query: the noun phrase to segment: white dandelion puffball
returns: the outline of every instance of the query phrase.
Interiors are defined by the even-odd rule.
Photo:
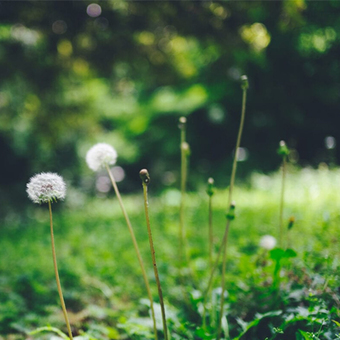
[[[66,185],[62,177],[55,173],[47,172],[49,173],[42,173],[38,174],[31,178],[29,182],[26,186],[27,188],[26,190],[30,199],[35,203],[45,203],[55,201],[59,198],[61,200],[65,198],[66,192]]]
[[[112,165],[116,163],[117,156],[117,152],[116,151],[113,147],[108,144],[104,143],[99,143],[90,148],[86,155],[86,160],[88,167],[94,171],[98,171],[100,168],[104,168],[107,165]]]
[[[263,249],[269,250],[273,249],[276,245],[277,242],[275,237],[274,237],[270,235],[265,235],[261,237],[260,242],[260,247],[265,248]]]

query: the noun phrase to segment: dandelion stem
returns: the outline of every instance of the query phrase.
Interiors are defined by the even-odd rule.
[[[162,290],[160,281],[156,262],[155,251],[153,242],[149,216],[148,205],[148,194],[147,189],[150,179],[147,169],[140,170],[140,175],[142,180],[144,200],[145,213],[146,217],[146,221],[151,252],[154,271],[154,273],[157,285],[159,298],[160,302],[163,325],[164,336],[165,340],[168,340],[168,335],[164,303]]]
[[[52,252],[54,267],[55,274],[57,286],[58,291],[64,316],[69,336],[70,340],[73,340],[71,329],[65,304],[62,292],[58,271],[56,255],[54,239],[53,226],[52,214],[51,203],[52,202],[48,201],[49,210],[50,222],[51,240],[52,248]]]
[[[237,167],[237,163],[238,149],[239,149],[242,135],[245,117],[246,103],[246,98],[248,86],[248,80],[245,75],[240,78],[242,82],[241,87],[243,91],[242,100],[241,118],[237,138],[235,150],[231,176],[229,189],[228,206],[227,221],[225,231],[219,251],[216,259],[215,264],[212,268],[209,280],[208,287],[204,295],[204,305],[203,316],[205,320],[206,306],[206,300],[209,293],[213,278],[214,273],[217,267],[221,253],[223,250],[222,277],[222,291],[224,292],[225,288],[225,277],[226,253],[229,230],[230,221],[234,218],[233,211],[235,207],[232,203],[232,197],[236,174]],[[223,314],[224,297],[224,293],[221,296],[221,311],[220,316],[219,325],[221,325]],[[220,329],[217,334],[217,340],[220,340]]]
[[[108,166],[109,165],[106,165],[106,169],[110,178],[112,184],[120,205],[122,211],[128,227],[133,243],[138,259],[142,272],[142,273],[150,302],[150,307],[152,316],[153,324],[155,339],[156,340],[158,339],[157,332],[155,315],[152,296],[150,288],[145,269],[144,265],[135,236],[131,223],[128,217],[127,213],[123,204],[121,196],[115,180]]]
[[[184,216],[185,200],[186,187],[187,177],[187,150],[185,149],[186,141],[186,120],[185,116],[180,118],[181,142],[180,148],[181,150],[181,183],[180,187],[181,189],[180,212],[179,210],[180,215],[180,219],[179,242],[179,248],[180,264],[183,260],[184,255],[186,258],[185,236]]]
[[[230,220],[228,219],[227,223],[223,237],[222,242],[217,255],[214,263],[212,267],[208,283],[208,285],[203,295],[204,302],[203,303],[203,325],[205,325],[206,311],[206,305],[209,292],[211,288],[215,271],[217,268],[222,250],[224,249],[222,245],[227,244],[228,241],[229,229]]]
[[[234,158],[233,162],[231,178],[230,182],[229,193],[228,208],[230,204],[231,204],[233,191],[235,180],[237,167],[237,163],[238,149],[239,149],[242,135],[245,117],[246,101],[247,87],[243,87],[242,105],[241,118],[238,134],[237,139],[235,150]]]
[[[286,172],[287,156],[285,155],[283,156],[282,167],[282,176],[281,191],[280,206],[279,225],[279,247],[282,248],[283,246],[283,220],[284,200],[285,184]]]
[[[228,203],[229,211],[227,215],[226,233],[227,235],[222,246],[223,251],[222,272],[222,280],[221,284],[222,288],[220,312],[218,332],[217,335],[217,340],[220,340],[221,334],[221,327],[223,315],[224,300],[225,282],[225,277],[226,255],[227,243],[228,237],[230,220],[234,218],[234,217],[230,215],[232,206],[232,197],[235,180],[237,165],[238,152],[240,145],[243,129],[245,117],[246,102],[246,98],[248,86],[248,80],[245,75],[241,77],[242,84],[241,86],[243,91],[242,100],[241,118],[240,123],[236,144],[231,177],[229,191],[229,198]]]
[[[209,258],[210,268],[213,264],[213,257],[212,259],[213,253],[213,233],[212,214],[212,196],[209,196],[209,201],[208,205],[209,213],[209,219],[208,217],[209,223]]]
[[[220,310],[220,315],[219,319],[217,335],[217,339],[220,339],[222,322],[223,315],[224,309],[224,304],[225,284],[225,280],[226,264],[227,246],[227,242],[229,230],[230,221],[228,218],[226,228],[227,232],[227,236],[226,240],[223,245],[223,255],[222,264],[223,262],[222,269],[222,280],[221,285],[222,289],[221,293]]]

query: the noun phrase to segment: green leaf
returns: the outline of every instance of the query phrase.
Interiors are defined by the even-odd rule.
[[[69,340],[69,337],[64,333],[60,330],[54,327],[48,326],[44,326],[46,327],[41,327],[34,330],[29,333],[30,335],[34,335],[45,331],[52,332],[57,334],[62,338],[66,340]]]
[[[289,249],[286,249],[284,256],[286,258],[292,258],[297,256],[297,254],[293,249],[287,248]]]
[[[331,320],[339,327],[340,327],[340,323],[334,320]]]
[[[253,327],[257,326],[262,319],[268,317],[281,315],[282,313],[282,311],[273,311],[263,314],[256,314],[256,319],[250,322],[239,336],[233,339],[234,340],[239,340],[242,336],[246,334],[246,332],[252,328]],[[236,320],[239,322],[240,322],[240,320]],[[244,322],[243,325],[244,327]]]
[[[313,335],[312,337],[311,333],[302,331],[303,330],[299,330],[300,334],[302,335],[305,340],[313,340]]]
[[[284,257],[285,251],[283,249],[279,248],[275,248],[273,249],[269,252],[270,258],[276,261],[278,261],[282,258]]]

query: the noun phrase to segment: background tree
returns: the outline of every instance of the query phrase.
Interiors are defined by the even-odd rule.
[[[340,155],[333,149],[334,141],[339,138],[338,122],[340,68],[339,63],[340,3],[336,1],[312,2],[299,0],[267,2],[181,2],[105,1],[94,3],[87,1],[1,2],[0,7],[0,152],[3,158],[0,180],[2,201],[0,210],[10,212],[10,202],[25,200],[24,184],[34,172],[56,171],[85,190],[93,187],[86,184],[87,172],[83,159],[87,148],[95,142],[112,143],[118,151],[120,164],[128,175],[122,186],[122,190],[132,190],[139,185],[138,170],[147,167],[160,187],[175,184],[178,179],[179,135],[177,124],[178,116],[188,116],[188,137],[191,148],[191,187],[210,176],[215,177],[217,185],[226,185],[240,113],[241,93],[238,82],[241,74],[246,73],[250,81],[248,112],[242,145],[248,153],[247,162],[239,168],[243,176],[253,170],[269,171],[277,169],[280,159],[273,157],[279,140],[285,139],[290,147],[296,149],[292,154],[299,163],[317,165],[320,161],[335,162]],[[328,144],[329,150],[324,146],[325,136],[332,136]]]

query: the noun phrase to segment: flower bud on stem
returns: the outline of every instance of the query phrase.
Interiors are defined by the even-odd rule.
[[[190,147],[186,140],[186,125],[187,121],[186,117],[181,117],[179,120],[179,126],[181,134],[180,148],[181,150],[181,186],[180,184],[181,191],[181,195],[179,215],[180,222],[179,225],[179,268],[181,269],[184,261],[186,262],[188,267],[191,278],[193,281],[193,273],[190,264],[189,256],[187,252],[186,241],[186,235],[184,221],[185,200],[186,192],[186,188],[188,169],[188,158],[190,154]]]
[[[107,171],[117,197],[127,225],[132,239],[135,250],[137,254],[138,259],[142,272],[143,277],[147,291],[148,297],[150,301],[150,307],[152,316],[154,332],[155,340],[158,340],[156,322],[154,309],[152,296],[150,288],[145,269],[144,265],[135,236],[132,226],[122,201],[120,193],[115,180],[107,164],[105,164],[105,167]]]
[[[277,152],[282,158],[282,174],[281,193],[280,202],[279,223],[279,237],[278,239],[279,243],[279,247],[282,248],[283,246],[283,219],[284,201],[285,185],[287,162],[287,158],[290,152],[285,142],[286,141],[281,140],[279,144],[279,148]]]
[[[162,319],[163,323],[164,339],[168,340],[168,334],[166,320],[165,309],[162,291],[158,273],[158,269],[157,267],[155,253],[150,224],[148,206],[148,197],[147,188],[150,181],[149,172],[145,169],[140,170],[140,176],[142,180],[144,199],[144,203],[146,219],[149,241],[153,265],[155,278],[156,280],[161,308]]]
[[[208,215],[209,235],[209,258],[210,268],[213,264],[213,238],[213,234],[212,215],[212,197],[214,193],[214,180],[213,178],[209,178],[208,180],[207,193],[209,197],[208,210]]]
[[[226,233],[229,234],[229,227],[230,221],[235,218],[234,212],[235,206],[232,202],[232,197],[235,180],[237,165],[237,155],[240,145],[243,129],[245,117],[246,101],[247,90],[249,86],[248,78],[244,74],[241,78],[241,87],[243,92],[242,99],[241,119],[237,138],[234,157],[231,177],[229,191],[228,208],[226,229]],[[225,282],[225,277],[226,255],[227,246],[228,234],[222,242],[221,248],[223,249],[222,279],[221,286],[222,284],[221,306],[220,310],[219,323],[216,339],[220,340],[221,336],[221,327],[223,315],[224,300]]]

